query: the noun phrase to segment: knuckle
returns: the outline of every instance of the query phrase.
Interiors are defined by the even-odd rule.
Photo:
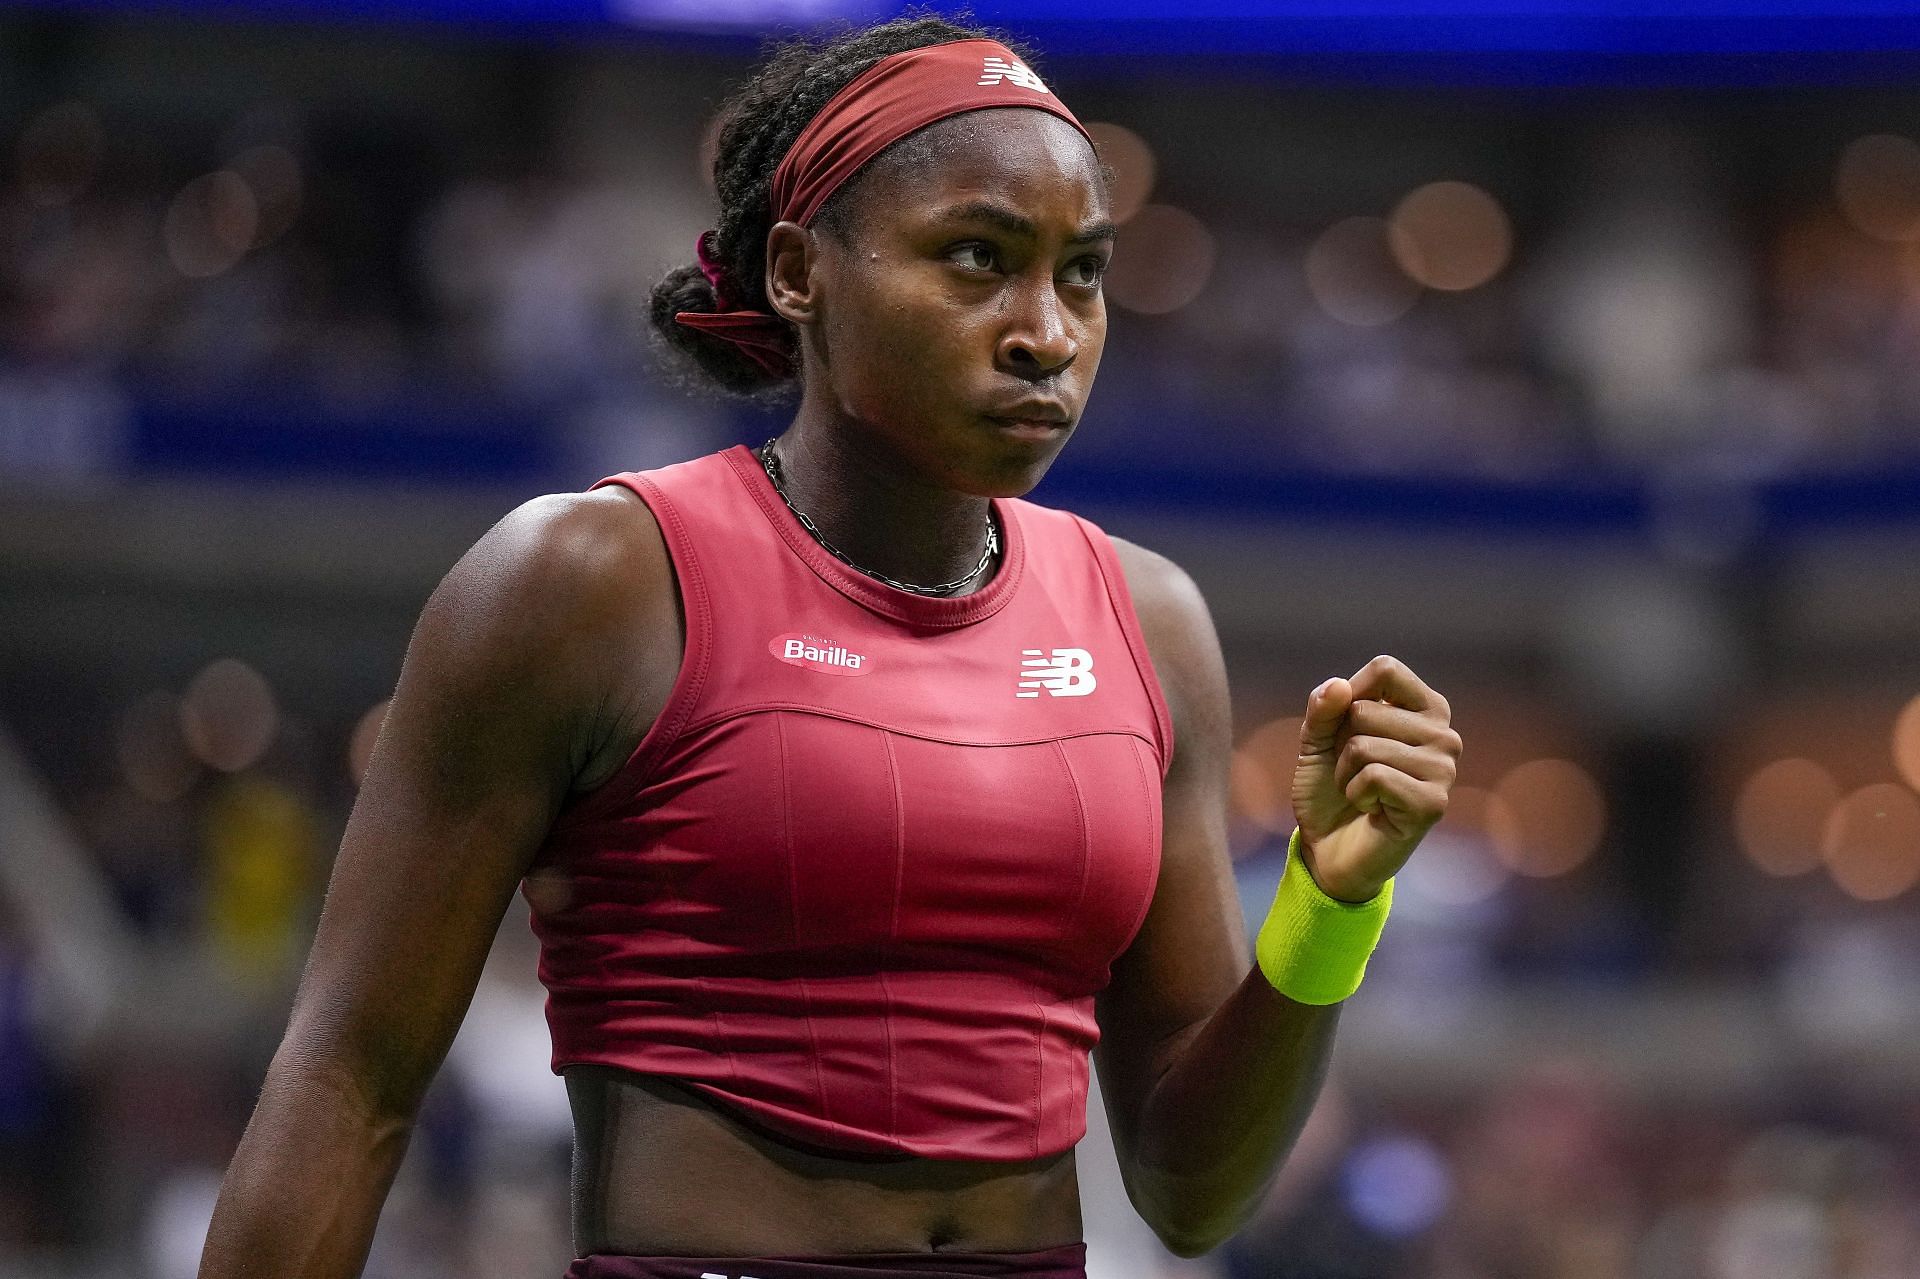
[[[1359,769],[1353,780],[1354,785],[1368,787],[1380,785],[1386,780],[1388,772],[1387,766],[1378,762],[1371,762]]]

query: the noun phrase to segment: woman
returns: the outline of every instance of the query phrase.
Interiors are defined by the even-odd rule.
[[[1101,169],[1083,129],[1013,48],[937,20],[915,18],[784,51],[729,104],[716,163],[721,222],[655,294],[655,324],[714,381],[741,393],[800,384],[798,412],[780,438],[529,502],[488,532],[426,605],[346,833],[300,995],[215,1212],[201,1275],[352,1275],[359,1269],[423,1090],[456,1029],[509,896],[523,880],[541,940],[550,1022],[576,1120],[576,1279],[814,1279],[941,1274],[1081,1276],[1084,1259],[1072,1148],[1082,1131],[1092,1045],[1132,1201],[1172,1249],[1191,1256],[1220,1242],[1252,1208],[1315,1098],[1336,1020],[1383,922],[1393,875],[1443,810],[1460,747],[1444,699],[1386,656],[1314,690],[1303,725],[1290,870],[1250,963],[1223,841],[1230,716],[1221,656],[1203,601],[1179,568],[1072,515],[1018,500],[1044,473],[1080,417],[1105,338],[1100,279],[1113,239]]]

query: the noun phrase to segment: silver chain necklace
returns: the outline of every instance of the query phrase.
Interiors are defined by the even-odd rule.
[[[898,589],[925,596],[948,596],[970,583],[985,571],[993,556],[1001,548],[990,503],[988,508],[986,548],[977,567],[964,577],[950,582],[929,586],[904,582],[857,564],[825,538],[810,518],[793,505],[784,488],[778,462],[773,450],[774,439],[770,438],[756,452],[777,492],[789,509],[822,547],[852,568]]]

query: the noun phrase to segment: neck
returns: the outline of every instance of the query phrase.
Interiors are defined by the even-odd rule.
[[[860,446],[848,430],[811,426],[798,419],[773,446],[787,499],[813,522],[823,537],[861,568],[917,585],[933,585],[961,578],[978,567],[986,542],[989,499],[937,486],[911,470],[904,459]],[[952,594],[960,597],[980,590],[994,574],[993,564]]]

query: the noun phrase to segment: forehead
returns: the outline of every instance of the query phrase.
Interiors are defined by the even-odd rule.
[[[981,196],[990,196],[1039,217],[1053,216],[1081,222],[1105,213],[1106,193],[1097,159],[1088,140],[1068,122],[1046,111],[1014,107],[973,111],[941,120],[909,136],[879,158],[861,193],[864,217],[887,219],[894,213],[916,213]]]

